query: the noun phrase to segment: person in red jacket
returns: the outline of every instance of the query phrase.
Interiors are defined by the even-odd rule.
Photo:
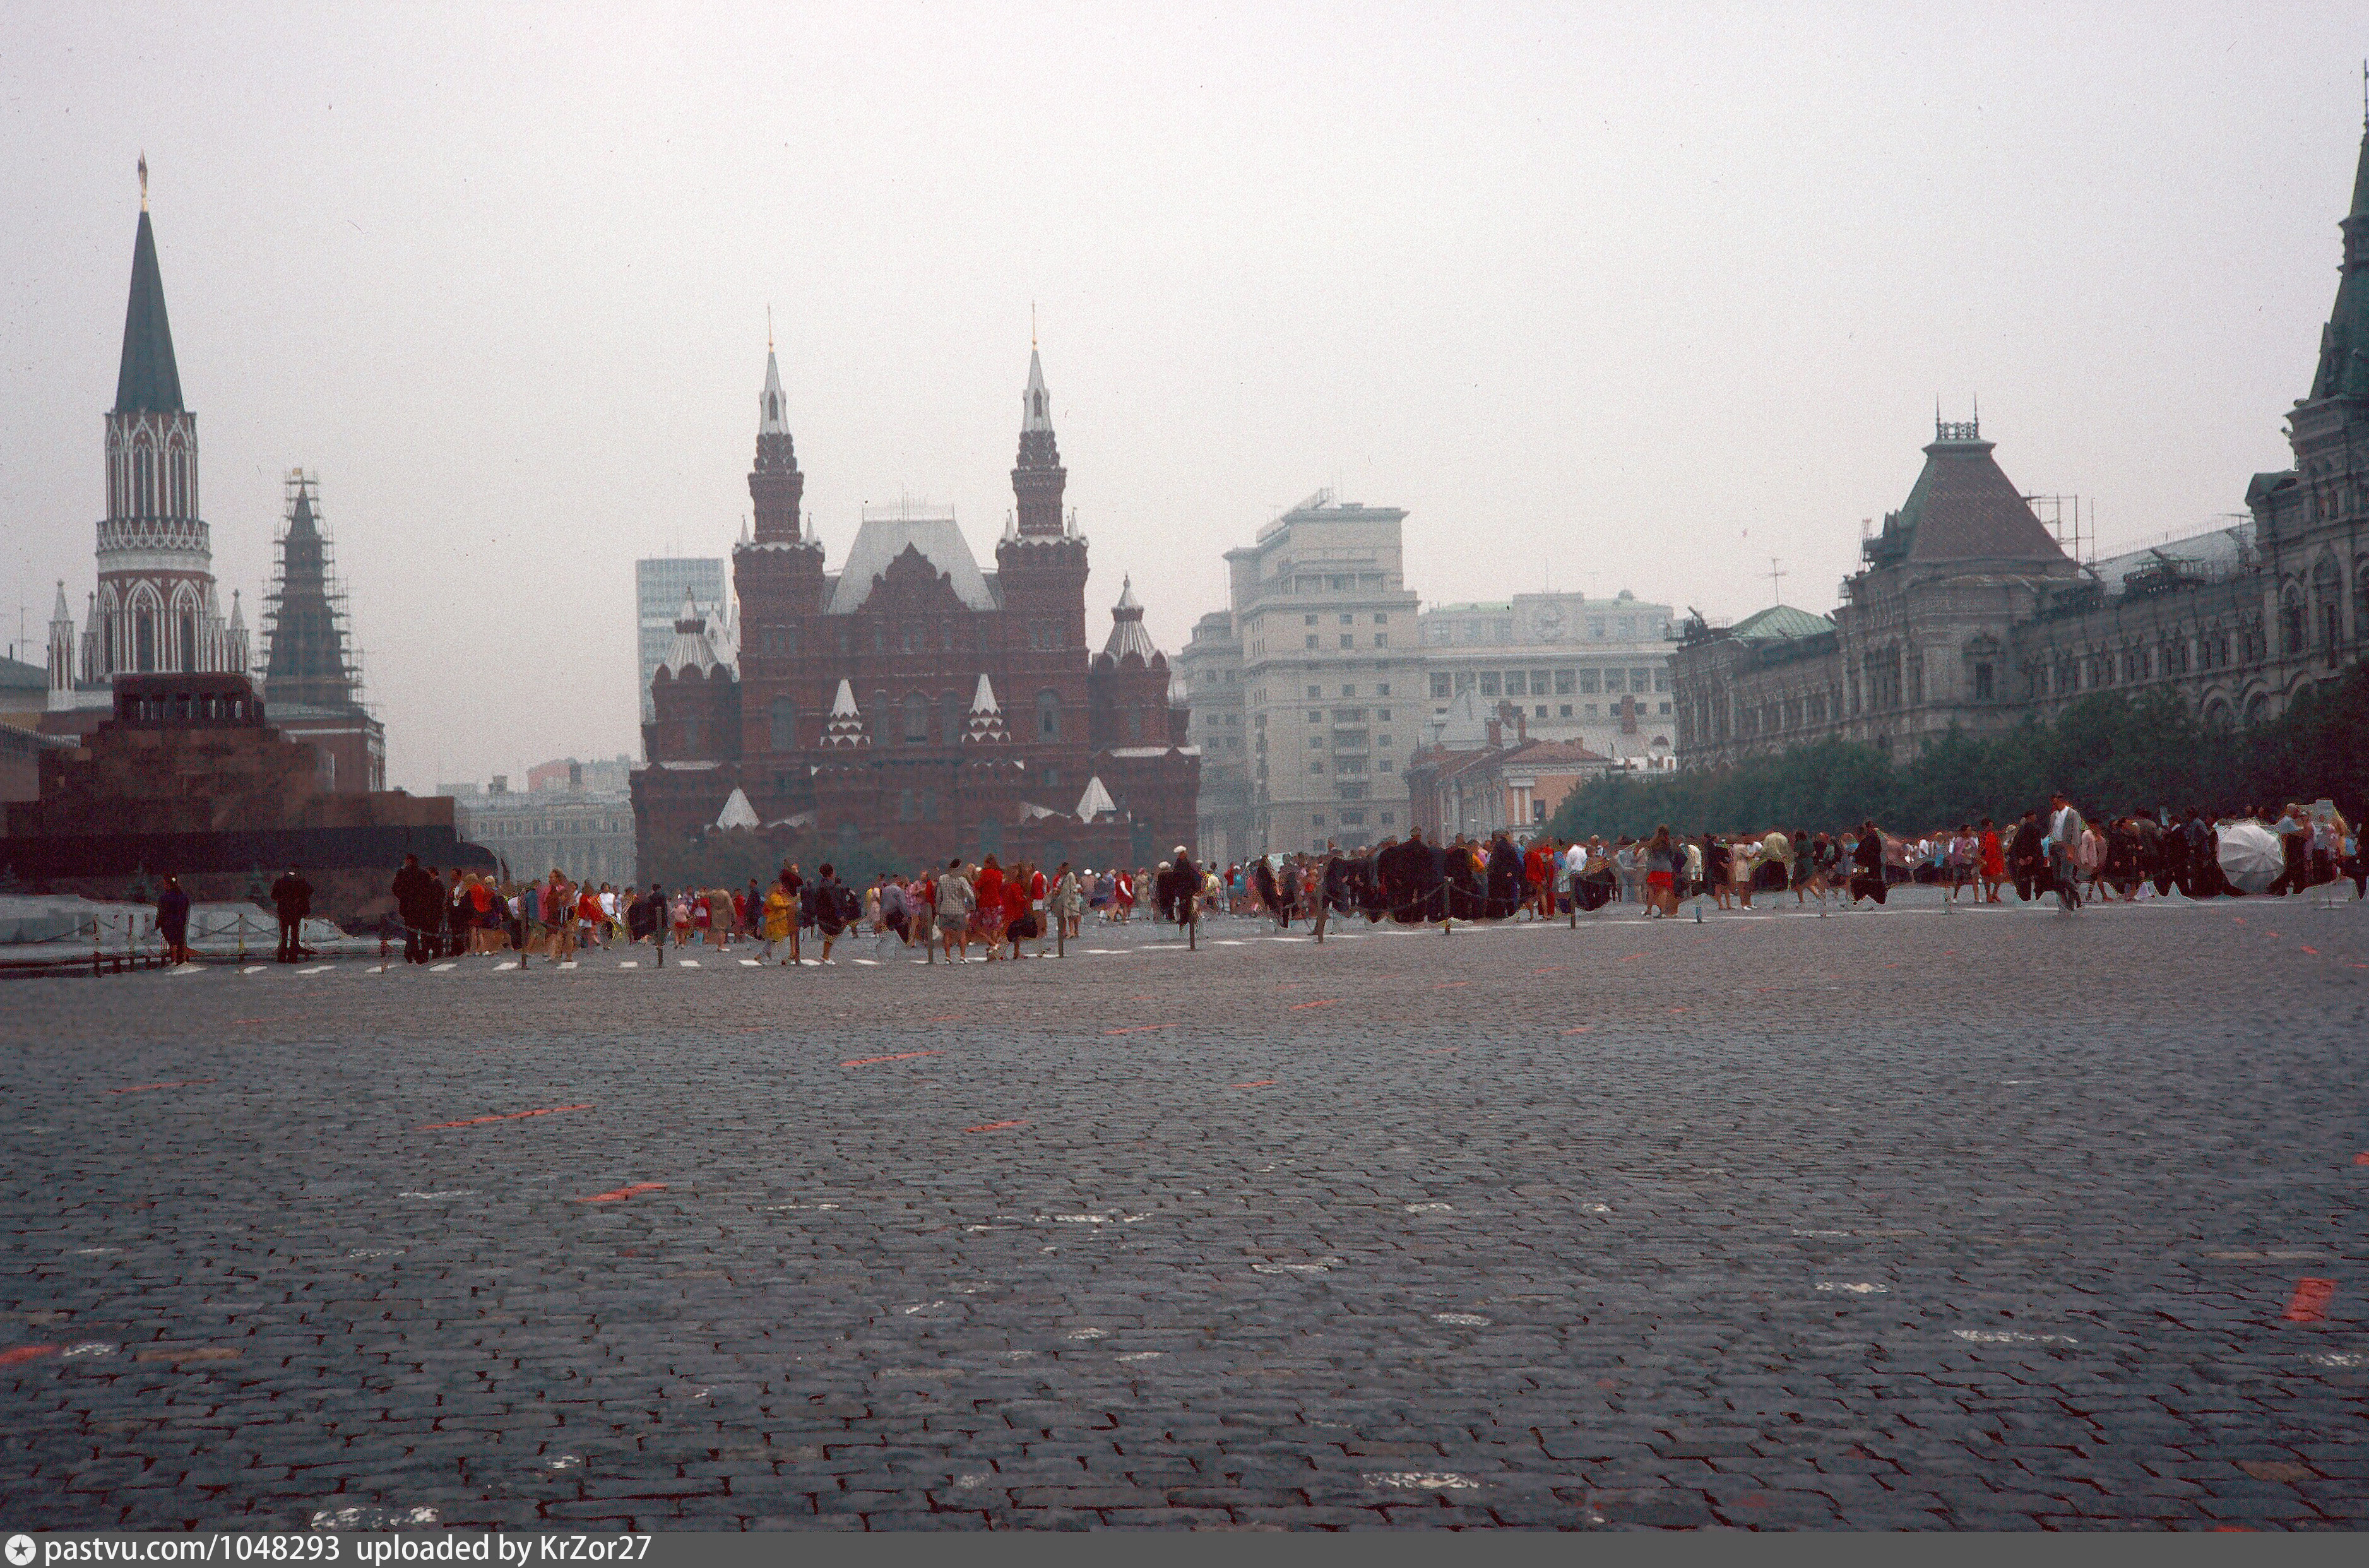
[[[976,904],[971,924],[971,933],[984,942],[988,962],[1000,958],[1006,921],[1003,899],[1006,878],[994,854],[986,855],[974,882]]]
[[[1010,957],[1015,961],[1021,956],[1020,944],[1023,940],[1038,934],[1040,928],[1033,918],[1031,890],[1041,879],[1026,863],[1016,864],[1005,879],[1001,896],[1005,936],[1010,945]]]

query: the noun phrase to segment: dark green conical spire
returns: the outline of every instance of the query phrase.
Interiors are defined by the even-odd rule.
[[[2342,277],[2329,320],[2324,329],[2322,348],[2308,402],[2332,397],[2369,398],[2369,126],[2365,126],[2350,212],[2340,225],[2344,235]]]
[[[144,157],[142,166],[143,204],[139,219],[114,412],[118,413],[185,411],[145,193]]]

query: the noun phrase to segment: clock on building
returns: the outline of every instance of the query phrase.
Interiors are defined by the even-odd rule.
[[[1531,631],[1536,639],[1542,642],[1558,642],[1563,634],[1564,619],[1561,608],[1551,602],[1536,607],[1531,615]]]

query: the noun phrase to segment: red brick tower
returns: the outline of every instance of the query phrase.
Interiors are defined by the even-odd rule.
[[[776,356],[769,336],[765,382],[761,396],[755,463],[747,479],[753,507],[753,535],[735,546],[734,584],[741,609],[739,674],[743,687],[741,753],[750,757],[783,753],[819,741],[823,713],[801,713],[792,675],[799,654],[797,618],[821,613],[827,588],[823,545],[806,529],[802,517],[803,475],[797,465]],[[756,779],[762,811],[780,816],[805,804],[803,788],[784,789],[793,780],[793,772],[777,768]]]
[[[1040,358],[1033,342],[1016,464],[1011,474],[1015,499],[1013,518],[996,551],[1004,612],[999,630],[1004,725],[1044,793],[1082,789],[1085,778],[1072,777],[1089,726],[1083,597],[1088,573],[1088,544],[1062,510],[1067,475],[1059,452]]]

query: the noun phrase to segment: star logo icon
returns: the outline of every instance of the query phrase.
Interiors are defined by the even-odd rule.
[[[25,1568],[33,1562],[36,1554],[35,1543],[30,1536],[19,1532],[9,1537],[5,1547],[6,1562],[14,1568]]]

